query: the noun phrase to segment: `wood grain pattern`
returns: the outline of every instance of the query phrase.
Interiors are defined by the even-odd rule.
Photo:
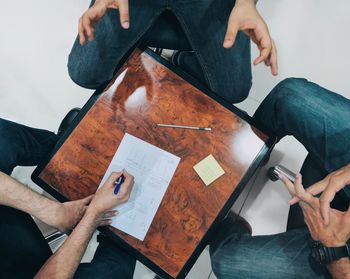
[[[267,138],[259,132],[255,133],[250,125],[203,93],[145,53],[136,49],[132,56],[120,70],[106,89],[41,173],[40,178],[71,200],[82,198],[95,192],[123,136],[127,132],[180,157],[181,161],[179,165],[144,241],[142,242],[116,229],[110,228],[118,235],[173,277],[177,276],[212,223],[263,146]],[[206,187],[192,167],[209,154],[213,155],[225,171],[224,175]],[[156,127],[157,123],[212,127],[212,132]]]

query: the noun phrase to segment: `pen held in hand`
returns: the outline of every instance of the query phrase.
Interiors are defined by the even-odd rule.
[[[189,129],[198,130],[211,131],[211,128],[209,127],[202,127],[186,126],[179,125],[163,124],[158,124],[156,125],[160,127],[175,128]]]
[[[114,194],[117,195],[119,191],[121,186],[125,179],[125,177],[123,174],[116,180],[115,185]]]

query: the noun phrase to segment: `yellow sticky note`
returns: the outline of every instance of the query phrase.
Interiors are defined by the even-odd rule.
[[[225,172],[219,164],[211,154],[208,156],[193,167],[194,169],[203,181],[205,184],[207,186],[213,182],[215,180],[224,174]]]

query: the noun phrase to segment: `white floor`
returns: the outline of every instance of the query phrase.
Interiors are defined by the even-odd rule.
[[[83,105],[92,92],[78,87],[68,77],[66,66],[68,54],[76,35],[78,18],[88,5],[90,0],[58,1],[31,0],[10,1],[0,0],[0,25],[2,29],[0,42],[0,117],[14,120],[31,126],[55,130],[63,117],[70,108]],[[252,114],[266,95],[278,81],[291,76],[305,77],[345,96],[350,97],[350,85],[348,79],[348,69],[349,64],[348,49],[350,39],[347,35],[350,22],[348,14],[350,3],[346,0],[338,0],[336,4],[327,0],[297,0],[293,1],[281,0],[259,1],[258,7],[269,26],[279,51],[279,77],[272,77],[264,65],[253,68],[254,83],[250,97],[238,106]],[[268,181],[266,177],[266,169],[271,165],[282,163],[297,173],[306,154],[305,149],[292,138],[287,137],[277,145],[267,166],[258,173],[255,182],[240,213],[252,224],[254,235],[278,233],[285,230],[288,208],[287,203],[288,195],[281,183]],[[205,250],[187,278],[215,278],[211,273],[208,251]],[[18,179],[35,187],[28,177],[33,168],[16,168],[14,175]],[[138,263],[134,278],[141,279],[153,278],[153,273]],[[84,260],[89,260],[96,246],[96,242],[92,241]],[[251,55],[256,56],[257,52],[254,47]]]

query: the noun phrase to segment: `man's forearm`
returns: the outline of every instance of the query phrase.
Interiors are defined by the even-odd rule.
[[[35,277],[36,278],[73,278],[73,277],[84,254],[87,246],[93,234],[97,227],[97,223],[98,217],[94,214],[87,211],[82,219],[65,242],[54,255],[49,258],[45,264],[39,271]]]
[[[3,205],[15,208],[28,213],[36,217],[45,223],[50,224],[50,216],[54,216],[56,211],[60,208],[61,204],[55,201],[49,199],[41,195],[30,189],[4,173],[0,172],[0,204]]]
[[[329,271],[334,279],[346,279],[350,278],[350,262],[349,258],[342,258],[332,263],[327,266]]]

